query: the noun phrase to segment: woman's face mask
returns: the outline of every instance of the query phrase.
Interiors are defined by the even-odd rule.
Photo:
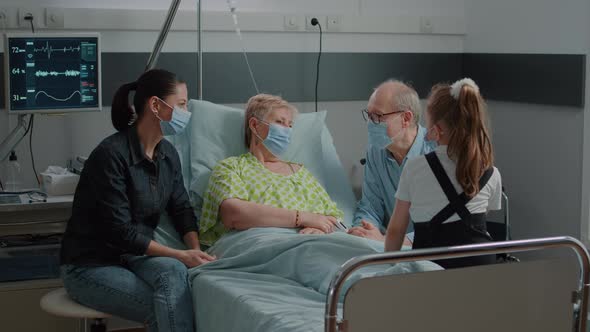
[[[172,115],[170,120],[166,121],[161,119],[157,112],[154,112],[155,116],[160,120],[160,126],[163,136],[169,136],[176,135],[180,133],[185,129],[189,122],[192,114],[188,112],[177,106],[173,107],[164,101],[162,99],[158,98],[161,102],[172,110]]]
[[[271,152],[274,156],[279,157],[283,155],[286,151],[289,145],[291,137],[292,132],[292,128],[273,123],[269,123],[263,120],[257,119],[260,122],[267,125],[269,129],[267,137],[263,139],[256,133],[254,133],[262,142],[269,152]]]

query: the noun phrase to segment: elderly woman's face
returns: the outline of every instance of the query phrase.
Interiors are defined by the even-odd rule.
[[[289,109],[285,108],[279,108],[273,110],[265,115],[262,120],[270,124],[277,124],[286,127],[293,127],[293,114]],[[269,125],[266,124],[259,121],[260,122],[256,125],[256,129],[261,138],[264,139],[267,137],[269,130]]]

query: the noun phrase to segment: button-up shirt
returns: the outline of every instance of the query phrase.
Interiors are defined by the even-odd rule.
[[[145,254],[159,220],[162,212],[168,213],[180,235],[198,230],[197,220],[190,203],[183,181],[179,156],[171,143],[163,139],[156,147],[152,159],[147,157],[138,137],[136,128],[132,127],[125,131],[116,133],[102,141],[92,152],[84,166],[74,198],[72,214],[62,241],[61,256],[61,264],[94,265],[119,264],[121,256],[126,254],[139,255]]]
[[[425,138],[427,131],[424,127],[419,126],[416,138],[410,149],[401,164],[396,161],[389,150],[378,145],[369,145],[367,151],[366,163],[364,167],[364,179],[361,199],[357,206],[353,223],[354,226],[360,226],[361,220],[365,220],[373,224],[377,227],[384,233],[388,225],[395,206],[395,196],[403,168],[407,160],[431,152],[434,148],[434,143],[427,142]]]

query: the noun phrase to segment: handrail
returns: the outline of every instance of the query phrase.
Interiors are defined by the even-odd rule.
[[[556,237],[524,240],[496,242],[489,243],[416,250],[393,252],[355,257],[344,263],[331,282],[328,291],[326,301],[325,332],[338,332],[337,310],[340,293],[345,280],[356,270],[366,266],[392,263],[407,262],[421,260],[432,260],[467,257],[493,254],[522,252],[555,248],[569,247],[577,254],[580,267],[580,282],[578,291],[580,302],[579,311],[582,316],[579,320],[578,331],[586,332],[586,314],[588,306],[588,289],[590,285],[590,256],[587,250],[580,241],[571,237],[566,236],[562,237]]]

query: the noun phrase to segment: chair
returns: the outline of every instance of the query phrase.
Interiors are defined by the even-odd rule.
[[[49,313],[57,316],[75,318],[81,319],[84,325],[83,331],[88,332],[88,319],[94,319],[90,327],[90,332],[106,332],[106,326],[104,319],[109,318],[110,315],[84,306],[72,300],[68,295],[64,288],[59,288],[48,293],[41,298],[40,305],[43,310]]]
[[[510,223],[509,204],[508,197],[505,190],[504,186],[502,187],[503,211],[503,222],[499,222],[487,220],[486,225],[487,230],[494,242],[503,241],[508,241],[512,240],[510,228]],[[497,263],[504,263],[519,262],[520,260],[516,257],[507,253],[497,254]]]

